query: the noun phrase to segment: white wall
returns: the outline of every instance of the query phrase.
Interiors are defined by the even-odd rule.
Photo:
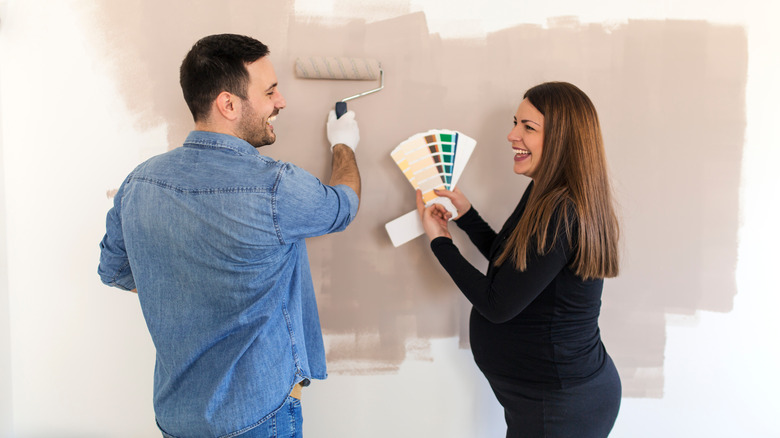
[[[7,239],[5,188],[5,171],[0,176],[0,436],[9,436],[11,432],[12,420],[12,396],[11,363],[8,287],[8,268],[6,243]],[[2,109],[0,107],[0,169],[4,169],[2,123],[3,118]],[[2,25],[2,17],[4,17],[4,3],[0,2],[0,30]],[[3,77],[0,73],[0,90],[2,89]]]
[[[139,158],[136,147],[126,148],[124,141],[145,141],[150,134],[137,134],[122,112],[122,105],[85,41],[78,18],[85,12],[60,2],[5,2],[1,32],[2,122],[7,239],[2,244],[8,255],[13,416],[13,436],[107,436],[97,431],[151,417],[148,368],[153,353],[134,297],[104,292],[95,280],[97,248],[104,216],[98,213],[109,206],[104,189],[117,172],[128,172]],[[134,426],[129,426],[130,435],[139,436]],[[106,169],[94,165],[102,161]]]
[[[111,54],[103,52],[95,40],[95,6],[89,1],[0,0],[0,307],[0,437],[123,437],[156,436],[150,395],[154,352],[135,296],[101,286],[96,275],[98,248],[110,202],[105,196],[140,160],[168,149],[172,121],[139,116],[121,92]],[[416,9],[424,11],[430,32],[452,38],[453,20],[472,37],[523,23],[546,24],[548,17],[575,16],[584,22],[622,23],[629,19],[685,19],[744,26],[748,36],[748,76],[745,108],[723,108],[723,123],[748,117],[741,165],[738,262],[735,269],[737,292],[731,311],[667,316],[661,398],[625,398],[613,437],[779,437],[780,381],[775,375],[780,366],[780,320],[775,314],[780,302],[774,274],[780,238],[778,227],[780,180],[775,168],[780,159],[780,135],[775,128],[780,111],[780,34],[774,21],[780,14],[777,2],[753,0],[723,5],[701,0],[667,2],[620,1],[584,4],[576,1],[557,2],[555,6],[524,1],[454,2],[385,0],[367,8],[360,1],[342,0],[332,2],[295,2],[295,13],[307,14],[315,7],[328,19],[385,19]],[[337,374],[305,391],[305,428],[310,437],[365,436],[379,437],[416,436],[479,437],[502,437],[502,415],[486,384],[457,338],[432,338],[421,356],[409,355],[396,371],[363,375]],[[257,29],[234,28],[240,20],[221,22],[218,30],[257,33]],[[250,3],[230,2],[228,7],[237,15]],[[604,338],[623,336],[620,327],[610,327]],[[273,17],[283,34],[287,17]],[[281,117],[280,126],[292,129],[295,125]],[[676,248],[657,248],[658,258]],[[707,272],[691,272],[691,277],[707,276]],[[183,57],[188,46],[176,47]],[[170,105],[184,105],[172,97]],[[149,80],[140,73],[135,81]]]

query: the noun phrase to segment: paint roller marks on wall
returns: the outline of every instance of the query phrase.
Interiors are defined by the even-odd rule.
[[[442,204],[453,214],[453,218],[457,217],[457,211],[449,199],[436,196],[434,189],[452,190],[456,185],[476,145],[476,141],[458,131],[442,130],[432,130],[411,136],[396,147],[390,155],[415,190],[420,189],[426,206],[436,203]],[[397,247],[421,235],[424,231],[416,209],[386,224],[385,227],[394,246]]]
[[[296,59],[294,67],[295,75],[300,78],[309,79],[352,80],[379,80],[379,87],[347,97],[336,103],[335,109],[337,118],[341,117],[347,110],[346,102],[350,100],[380,91],[384,86],[384,73],[380,63],[376,59],[366,58],[332,57],[306,57]]]

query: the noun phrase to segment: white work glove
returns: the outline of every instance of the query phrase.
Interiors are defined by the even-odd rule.
[[[358,125],[355,119],[355,113],[352,111],[348,111],[340,118],[336,118],[335,110],[330,110],[327,123],[327,136],[332,148],[338,144],[343,144],[355,151],[360,139]]]

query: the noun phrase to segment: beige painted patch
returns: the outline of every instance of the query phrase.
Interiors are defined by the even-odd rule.
[[[746,37],[743,28],[688,21],[632,21],[618,26],[584,25],[571,17],[551,21],[549,28],[521,25],[490,34],[483,39],[444,39],[429,33],[424,13],[412,13],[377,22],[343,19],[336,23],[314,17],[295,16],[292,2],[201,2],[139,0],[134,2],[101,2],[95,7],[96,39],[114,64],[117,83],[140,124],[168,124],[170,148],[178,146],[192,125],[178,85],[178,65],[195,40],[210,33],[245,33],[269,44],[287,106],[276,121],[277,143],[260,152],[292,162],[327,180],[331,160],[324,129],[325,115],[335,101],[365,89],[365,82],[300,80],[293,77],[292,62],[298,56],[341,56],[377,58],[386,73],[385,91],[349,102],[360,124],[362,140],[357,152],[363,179],[363,197],[359,218],[343,233],[311,239],[308,246],[332,371],[353,374],[394,372],[408,356],[425,358],[426,339],[457,336],[467,348],[468,305],[431,254],[424,237],[394,249],[385,233],[384,224],[414,208],[414,194],[388,153],[411,134],[432,129],[454,129],[476,139],[479,144],[459,185],[483,215],[497,229],[516,204],[529,180],[514,175],[506,137],[524,90],[542,81],[559,80],[575,83],[592,98],[600,114],[615,191],[623,221],[623,261],[621,277],[606,282],[601,323],[604,341],[621,372],[626,397],[658,397],[662,396],[666,314],[690,315],[702,310],[730,312],[735,294],[739,175],[745,129]],[[465,255],[482,269],[486,264],[458,230],[454,238]]]

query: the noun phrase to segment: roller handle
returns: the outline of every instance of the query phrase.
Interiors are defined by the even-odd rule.
[[[341,101],[336,103],[335,108],[335,112],[337,119],[339,118],[347,112],[347,103],[343,101]]]

